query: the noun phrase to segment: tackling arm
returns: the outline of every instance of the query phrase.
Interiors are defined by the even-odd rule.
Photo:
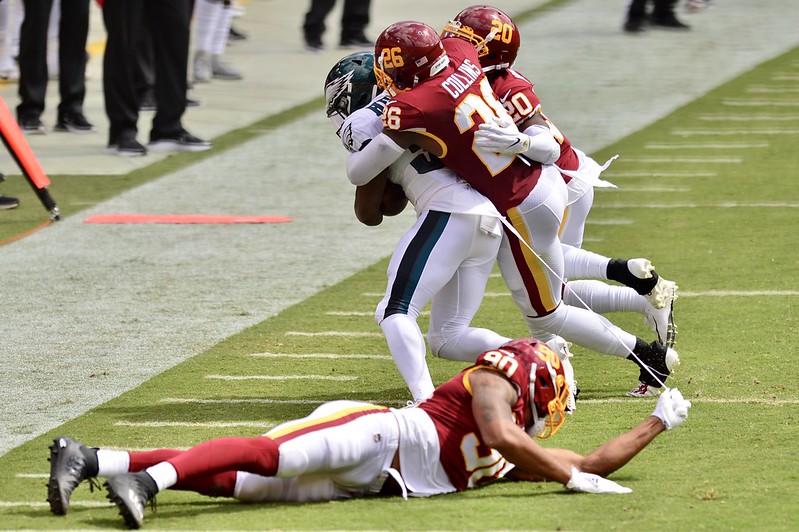
[[[347,176],[351,183],[357,186],[365,185],[398,159],[404,152],[404,147],[400,146],[385,134],[379,134],[359,151],[349,155],[346,165]]]

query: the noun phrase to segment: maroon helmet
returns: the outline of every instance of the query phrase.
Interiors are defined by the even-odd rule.
[[[394,24],[385,29],[377,38],[375,48],[375,75],[379,86],[393,95],[400,91],[409,90],[421,82],[437,74],[445,69],[449,61],[438,34],[433,28],[421,22],[403,21]]]
[[[482,355],[486,362],[492,362],[492,353],[501,354],[511,354],[520,366],[526,369],[529,376],[529,387],[527,391],[527,400],[530,404],[532,417],[526,429],[529,435],[541,438],[547,438],[555,434],[566,420],[566,406],[569,396],[569,391],[560,357],[546,344],[534,338],[522,338],[504,344],[496,350]],[[505,373],[510,373],[509,377],[513,383],[513,372],[505,368]],[[520,386],[520,393],[524,393],[523,383],[517,381]]]
[[[508,68],[515,62],[520,45],[520,37],[518,28],[511,18],[502,11],[494,7],[486,5],[479,5],[465,8],[447,25],[442,33],[442,37],[458,37],[472,43],[477,50],[481,65],[485,72]]]

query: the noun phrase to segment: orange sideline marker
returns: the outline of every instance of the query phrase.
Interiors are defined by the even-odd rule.
[[[0,95],[0,137],[11,155],[14,159],[27,180],[39,197],[46,209],[52,213],[53,220],[60,220],[59,209],[47,190],[47,188],[51,183],[21,130],[15,118],[2,97]]]

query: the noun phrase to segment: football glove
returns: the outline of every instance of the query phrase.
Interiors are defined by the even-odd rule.
[[[579,492],[594,493],[604,493],[625,494],[633,491],[615,482],[595,474],[586,473],[579,471],[576,467],[572,466],[571,471],[571,478],[565,487],[570,490]]]
[[[496,153],[504,153],[517,154],[525,152],[530,148],[530,136],[520,132],[515,125],[498,124],[494,122],[486,122],[478,125],[478,131],[474,134],[475,140],[474,144],[475,148],[482,149]]]
[[[676,388],[671,388],[664,391],[659,398],[655,409],[652,415],[660,419],[667,430],[675,428],[684,423],[688,415],[688,411],[692,406],[690,401],[684,399],[680,391]]]
[[[474,134],[475,139],[474,146],[478,149],[483,149],[494,153],[521,154],[534,161],[544,164],[553,164],[560,156],[560,146],[547,127],[540,125],[534,125],[527,128],[524,132],[520,132],[514,124],[509,125],[502,122],[488,122],[478,125],[478,131]]]

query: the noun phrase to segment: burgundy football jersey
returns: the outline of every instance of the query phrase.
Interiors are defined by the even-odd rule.
[[[518,126],[536,113],[540,109],[541,103],[534,91],[532,82],[521,74],[511,69],[506,69],[491,82],[492,89],[511,117]],[[567,170],[576,170],[579,166],[579,160],[577,155],[573,150],[570,142],[542,112],[542,117],[546,120],[554,137],[560,145],[561,155],[555,163],[559,168]],[[570,177],[564,176],[566,182],[570,181]]]
[[[507,121],[511,120],[506,110],[495,96],[481,67],[474,46],[458,38],[445,38],[443,43],[451,62],[443,72],[421,83],[409,91],[399,93],[387,103],[383,117],[384,127],[390,131],[415,131],[433,139],[440,145],[444,154],[441,161],[494,203],[498,209],[505,211],[519,204],[536,185],[541,171],[540,164],[509,154],[499,154],[473,147],[474,134],[480,124],[501,117]]]
[[[426,411],[435,424],[439,439],[442,465],[454,487],[460,491],[493,481],[503,476],[514,467],[500,453],[484,444],[471,409],[471,390],[468,379],[469,374],[479,368],[489,368],[497,371],[509,379],[518,393],[518,398],[512,410],[515,421],[522,431],[525,427],[529,400],[530,372],[532,357],[523,353],[505,351],[500,348],[481,355],[473,365],[438,387],[432,396],[418,406]]]

